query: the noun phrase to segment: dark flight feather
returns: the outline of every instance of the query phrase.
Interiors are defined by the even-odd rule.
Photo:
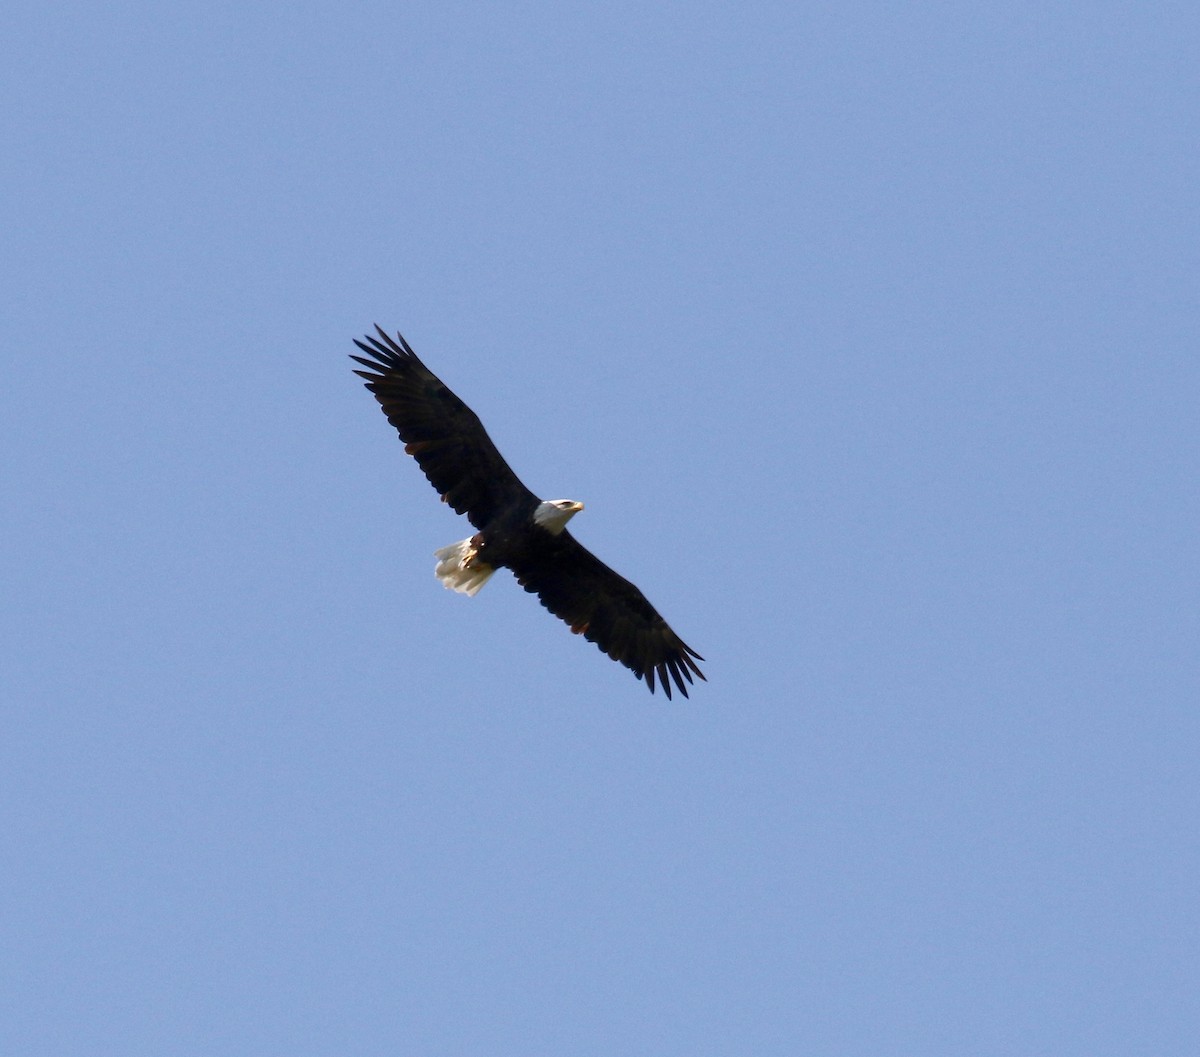
[[[374,359],[351,357],[374,373],[356,370],[376,399],[432,485],[458,514],[465,514],[475,528],[484,528],[499,512],[514,503],[525,501],[536,504],[538,498],[522,484],[494,445],[477,416],[423,364],[400,334],[396,343],[378,326],[379,339],[367,336],[369,345],[355,339],[355,344]]]
[[[512,571],[526,591],[537,594],[543,606],[610,657],[630,669],[639,678],[644,678],[653,693],[656,674],[669,700],[672,694],[668,673],[685,698],[689,695],[684,681],[693,682],[693,673],[704,681],[705,677],[693,659],[704,660],[675,634],[637,587],[608,567],[565,530],[531,560],[511,562]]]

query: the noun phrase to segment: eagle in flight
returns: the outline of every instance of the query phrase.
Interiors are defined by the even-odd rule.
[[[378,336],[354,342],[367,357],[351,357],[366,369],[357,371],[431,484],[457,513],[466,515],[476,534],[437,551],[436,577],[448,588],[472,597],[498,568],[509,568],[525,591],[536,594],[543,606],[654,690],[656,677],[670,700],[673,684],[686,698],[694,676],[706,679],[695,661],[704,659],[680,639],[638,589],[595,557],[566,530],[566,523],[585,506],[575,500],[541,500],[522,483],[498,451],[475,414],[423,364],[400,334],[394,340],[376,325]]]

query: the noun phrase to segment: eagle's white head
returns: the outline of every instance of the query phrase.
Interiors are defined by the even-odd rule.
[[[584,509],[584,503],[572,500],[550,500],[541,502],[535,509],[533,515],[533,522],[553,535],[559,535],[565,528],[566,524],[575,514]]]

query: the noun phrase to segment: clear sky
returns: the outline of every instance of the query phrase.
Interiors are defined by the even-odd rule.
[[[1200,1053],[1200,839],[1198,604],[1200,14],[1193,3],[382,3],[18,3],[7,12],[2,51],[0,602],[0,1050],[6,1057],[308,1055],[547,1057],[1188,1055]],[[710,682],[669,703],[552,619],[504,573],[469,600],[436,584],[432,551],[469,533],[430,488],[350,369],[351,340],[376,322],[397,330],[476,411],[521,477],[539,494],[585,501],[572,531],[645,593],[706,660]]]

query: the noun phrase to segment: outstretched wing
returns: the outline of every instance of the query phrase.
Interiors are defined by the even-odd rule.
[[[520,502],[537,503],[536,497],[520,481],[490,439],[477,416],[423,364],[399,333],[395,342],[377,325],[378,336],[354,343],[372,359],[351,356],[370,371],[354,371],[362,377],[405,444],[405,451],[414,457],[429,480],[455,512],[466,515],[475,528],[483,528],[497,511]]]
[[[546,535],[509,565],[526,592],[538,594],[541,604],[613,659],[627,667],[654,692],[656,674],[669,700],[673,692],[669,675],[685,698],[688,694],[686,683],[693,683],[693,675],[706,679],[695,661],[705,659],[684,643],[670,628],[637,587],[613,571],[565,531],[557,536]]]

